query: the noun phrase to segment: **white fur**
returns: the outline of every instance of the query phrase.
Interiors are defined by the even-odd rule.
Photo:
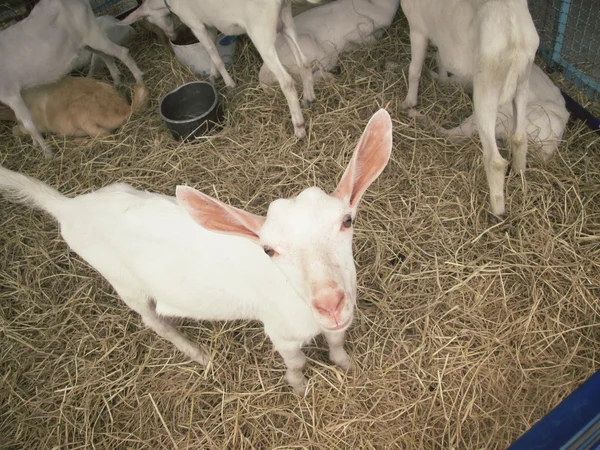
[[[337,65],[339,55],[343,52],[363,45],[372,44],[391,23],[395,15],[401,0],[338,0],[330,3],[315,7],[294,17],[295,26],[300,48],[313,68],[313,74],[316,80],[330,76],[329,72]],[[296,75],[301,75],[293,54],[283,34],[279,33],[277,37],[276,48],[280,60],[289,72]],[[259,73],[259,79],[262,85],[273,84],[278,80],[264,63]]]
[[[102,57],[112,73],[117,68],[112,57],[117,57],[131,70],[137,82],[142,83],[142,73],[128,53],[127,49],[112,42],[99,26],[87,0],[42,0],[33,9],[29,16],[18,23],[0,32],[0,101],[12,108],[17,118],[23,125],[36,143],[42,147],[46,157],[51,157],[54,152],[44,140],[35,125],[20,93],[24,89],[54,82],[68,73],[80,52],[86,46],[96,51],[102,52]]]
[[[301,73],[303,84],[303,101],[306,105],[315,100],[313,76],[306,59],[299,46],[291,10],[291,0],[167,0],[169,7],[192,31],[208,52],[212,61],[211,70],[211,80],[220,74],[228,88],[233,89],[235,85],[219,55],[208,29],[215,28],[228,35],[248,34],[265,63],[275,74],[288,103],[296,137],[301,138],[306,136],[304,120],[295,87],[292,79],[279,60],[275,47],[275,41],[278,29],[282,31],[294,53],[298,66],[302,68]],[[146,17],[167,32],[172,32],[172,25],[167,20],[169,13],[164,0],[146,0],[139,8],[121,22],[128,25],[139,19]],[[316,3],[320,0],[308,0],[312,3]]]
[[[556,151],[562,138],[569,116],[565,101],[559,89],[544,72],[541,68],[534,64],[530,75],[528,100],[526,112],[527,120],[527,136],[529,141],[535,143],[541,151],[540,156],[547,161]],[[469,137],[476,133],[475,116],[471,115],[460,125],[452,129],[438,128],[438,132],[456,142]],[[514,119],[512,105],[504,104],[499,110],[496,122],[496,136],[500,139],[508,140]],[[453,76],[447,77],[432,74],[443,83],[447,82],[451,83],[456,81]],[[459,81],[458,83],[467,88],[472,87]],[[440,72],[447,75],[446,71],[441,68]]]
[[[111,41],[119,45],[123,45],[135,32],[132,26],[122,24],[119,20],[112,16],[108,15],[97,17],[97,21],[100,27]],[[73,65],[72,70],[82,70],[89,67],[88,77],[92,77],[102,68],[103,62],[101,56],[87,49],[83,49]],[[114,73],[111,73],[115,85],[120,85],[120,74],[118,70]]]
[[[527,124],[526,107],[528,99],[528,82],[539,39],[525,0],[402,0],[401,5],[410,25],[411,55],[408,92],[402,107],[411,108],[416,105],[419,81],[429,39],[437,46],[442,67],[458,77],[473,84],[474,119],[482,142],[483,156],[490,192],[490,201],[492,213],[497,216],[503,216],[505,212],[504,189],[504,174],[507,162],[498,151],[495,132],[498,111],[503,105],[512,103],[514,112],[511,136],[513,170],[523,174],[525,169],[527,146],[526,130]]]
[[[344,332],[352,322],[356,300],[356,274],[352,252],[352,226],[345,227],[343,222],[354,218],[362,194],[388,163],[392,145],[391,118],[381,109],[370,121],[338,186],[331,196],[316,187],[310,187],[294,198],[275,200],[269,207],[266,217],[257,216],[227,205],[188,187],[178,186],[176,198],[136,190],[126,184],[114,184],[88,194],[69,199],[42,182],[0,167],[0,189],[6,191],[15,200],[29,203],[50,213],[59,221],[62,235],[69,246],[107,279],[126,303],[141,316],[148,326],[194,360],[206,365],[210,356],[189,341],[163,317],[168,316],[207,320],[255,319],[263,322],[265,331],[287,366],[286,378],[298,393],[304,392],[306,381],[302,373],[305,359],[301,346],[323,332],[329,344],[331,360],[344,369],[349,368],[350,358],[343,348]]]

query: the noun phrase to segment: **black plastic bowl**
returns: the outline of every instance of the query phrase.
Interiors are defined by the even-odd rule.
[[[183,85],[165,95],[160,101],[159,110],[160,115],[166,123],[174,137],[179,140],[187,140],[203,136],[222,122],[223,113],[219,103],[218,94],[211,83],[203,81],[194,81]]]

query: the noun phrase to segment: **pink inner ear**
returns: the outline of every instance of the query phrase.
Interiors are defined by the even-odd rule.
[[[231,206],[195,190],[188,187],[178,186],[176,192],[176,196],[181,205],[186,209],[193,219],[203,227],[209,230],[242,236],[254,240],[258,240],[261,227],[264,224],[265,218],[261,216],[255,215]]]
[[[348,199],[351,207],[356,208],[362,196],[371,183],[378,177],[388,163],[392,146],[392,125],[390,116],[385,110],[381,109],[371,118],[357,145],[353,157],[333,194],[336,198]]]

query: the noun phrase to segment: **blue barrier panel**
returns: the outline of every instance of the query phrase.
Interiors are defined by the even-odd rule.
[[[600,450],[600,371],[598,371],[565,399],[508,448],[508,450]]]

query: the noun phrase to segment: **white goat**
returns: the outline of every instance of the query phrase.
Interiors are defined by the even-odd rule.
[[[512,168],[522,175],[525,169],[527,147],[526,128],[527,123],[526,108],[528,97],[528,82],[539,39],[525,0],[401,0],[401,5],[410,25],[411,57],[408,92],[402,107],[411,108],[416,105],[419,81],[429,39],[437,46],[443,67],[463,80],[472,80],[473,86],[474,117],[483,147],[483,157],[490,193],[491,210],[495,216],[501,217],[505,214],[504,185],[505,169],[508,163],[499,153],[495,137],[496,119],[500,107],[512,101],[514,113],[514,122],[512,132]]]
[[[18,23],[0,32],[0,101],[12,108],[17,118],[37,144],[41,146],[47,158],[52,156],[54,152],[41,136],[21,96],[21,90],[53,82],[68,74],[76,58],[85,46],[99,52],[109,68],[115,65],[113,57],[117,57],[129,68],[138,83],[143,83],[142,73],[128,53],[127,49],[112,42],[99,26],[87,0],[41,0],[33,9],[30,15]]]
[[[127,184],[119,183],[70,199],[44,183],[0,167],[0,188],[15,199],[45,210],[59,221],[62,235],[70,247],[106,278],[129,307],[138,312],[149,327],[195,361],[206,365],[210,356],[185,338],[164,316],[209,320],[253,319],[263,322],[265,331],[284,360],[287,367],[286,379],[299,394],[305,391],[306,380],[301,372],[306,360],[300,347],[323,332],[329,345],[331,360],[345,370],[349,367],[350,359],[343,347],[345,331],[352,323],[356,298],[356,274],[352,252],[352,226],[362,194],[386,167],[392,148],[392,123],[387,111],[381,110],[371,118],[335,191],[329,196],[317,187],[308,188],[293,199],[278,199],[271,203],[266,217],[255,215],[228,205],[188,187],[177,186],[176,198],[136,190]]]
[[[291,0],[204,0],[200,1],[184,0],[145,0],[141,6],[121,22],[128,25],[139,19],[146,17],[154,23],[162,27],[160,20],[165,18],[171,11],[179,17],[183,23],[187,25],[209,53],[211,60],[211,79],[215,78],[219,72],[227,87],[232,89],[236,86],[226,69],[207,28],[215,28],[228,35],[248,34],[265,63],[275,75],[287,100],[290,110],[295,134],[299,139],[306,136],[304,120],[293,80],[280,62],[275,47],[277,31],[281,30],[293,51],[303,82],[303,104],[307,106],[315,99],[313,77],[305,56],[299,46],[291,9]],[[307,0],[312,3],[317,3],[321,0]]]
[[[326,78],[331,70],[337,65],[339,54],[357,47],[374,43],[393,20],[401,0],[338,0],[330,3],[315,7],[294,17],[295,26],[298,37],[298,44],[312,67],[315,80]],[[283,33],[279,33],[276,42],[276,49],[280,60],[289,72],[295,75],[301,75],[296,61]],[[273,73],[264,63],[259,73],[259,81],[264,85],[274,84],[277,80]]]
[[[534,64],[530,75],[528,101],[526,110],[527,122],[527,132],[528,140],[540,146],[541,156],[545,161],[549,160],[556,151],[562,138],[569,116],[565,101],[559,89],[538,65]],[[437,127],[437,132],[457,142],[470,137],[477,132],[475,116],[471,115],[460,125],[452,129]],[[496,137],[506,140],[510,137],[510,131],[514,120],[512,104],[505,104],[499,108],[496,124]],[[443,67],[439,67],[440,74],[431,74],[442,83],[456,83],[468,89],[472,89],[471,85],[458,80],[453,76],[448,76],[447,72]]]
[[[111,41],[119,45],[123,45],[136,31],[130,26],[121,24],[119,20],[112,16],[108,15],[97,17],[97,21],[100,27]],[[88,77],[92,77],[96,75],[98,71],[102,68],[103,61],[100,55],[87,49],[83,49],[73,65],[71,70],[82,70],[89,67]],[[115,87],[120,84],[120,73],[114,64],[109,66]]]

